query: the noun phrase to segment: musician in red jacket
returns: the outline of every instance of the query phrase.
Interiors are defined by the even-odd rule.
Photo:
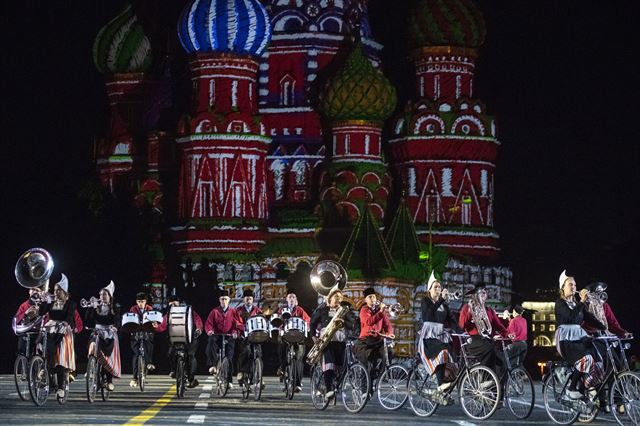
[[[243,338],[245,336],[239,336],[236,345],[237,345],[238,363],[237,367],[238,375],[237,380],[239,384],[244,379],[244,374],[249,372],[249,368],[251,349],[249,342]],[[246,322],[248,318],[262,314],[261,309],[256,305],[254,305],[254,295],[253,291],[249,289],[245,289],[243,293],[243,303],[235,309],[246,328]],[[261,357],[261,345],[256,343],[255,349]]]
[[[383,303],[378,301],[374,288],[370,287],[363,291],[365,303],[360,309],[359,313],[360,325],[360,334],[358,339],[355,344],[355,350],[356,356],[360,362],[368,368],[371,373],[381,371],[382,366],[380,364],[384,358],[384,339],[381,334],[388,335],[391,339],[395,338],[393,331],[393,327],[387,313],[387,306]]]
[[[487,294],[484,284],[479,284],[464,294],[471,297],[469,302],[462,307],[459,317],[459,326],[469,334],[471,341],[467,346],[467,353],[471,356],[479,360],[480,364],[490,368],[501,378],[505,371],[505,363],[502,355],[502,351],[497,351],[492,339],[494,335],[501,335],[507,337],[508,334],[506,329],[493,309],[485,305]]]
[[[152,362],[153,358],[154,334],[150,332],[137,332],[132,335],[131,342],[131,346],[134,356],[132,357],[133,369],[133,378],[130,383],[131,387],[137,387],[139,346],[139,339],[143,340],[146,368],[149,372],[155,370],[155,366]],[[136,294],[136,304],[131,307],[129,311],[138,315],[139,323],[143,323],[144,312],[153,310],[152,306],[147,304],[147,296],[145,292],[140,292]],[[154,322],[152,327],[156,328],[160,325]]]
[[[207,362],[210,374],[216,374],[219,350],[222,345],[222,339],[226,337],[225,355],[229,361],[230,368],[233,359],[236,339],[243,331],[243,325],[242,320],[235,309],[229,307],[230,299],[229,294],[223,291],[219,299],[220,305],[212,309],[205,323],[205,330],[208,336],[208,342],[206,350]],[[229,367],[227,380],[231,387],[231,377],[232,371]],[[231,338],[222,335],[230,335]]]
[[[527,333],[528,327],[526,319],[521,315],[524,311],[521,305],[515,305],[511,314],[512,318],[509,322],[507,330],[507,334],[514,336],[512,342],[509,346],[507,351],[510,362],[513,367],[522,365],[526,356],[528,350],[527,339]]]
[[[30,297],[20,305],[14,316],[14,320],[15,324],[20,324],[23,320],[28,321],[35,319],[38,315],[38,311],[39,309],[36,303],[42,292],[40,288],[30,288],[28,292]],[[31,355],[26,353],[27,348],[26,345],[26,337],[22,336],[18,338],[18,343],[17,352],[28,357]],[[32,343],[30,349],[33,353],[35,346],[35,339],[32,339]]]
[[[187,387],[192,388],[196,387],[199,383],[195,376],[197,369],[197,363],[196,354],[198,347],[198,339],[202,334],[204,328],[202,320],[198,313],[191,306],[191,313],[193,321],[193,327],[191,339],[191,344],[185,345],[189,359],[189,366],[188,383]],[[169,317],[169,313],[172,307],[187,306],[186,301],[182,300],[176,295],[170,295],[167,300],[168,304],[167,312],[163,316],[163,322],[157,327],[156,332],[161,333],[166,331],[168,327]],[[171,378],[175,378],[175,364],[176,366],[175,355],[176,351],[174,345],[169,342],[168,357],[171,370],[169,374]]]
[[[278,311],[278,315],[283,318],[287,316],[302,318],[306,325],[307,330],[309,330],[310,324],[310,317],[304,309],[298,305],[297,296],[293,290],[289,289],[286,296],[286,305],[281,307]],[[303,374],[305,350],[305,345],[303,341],[302,343],[292,343],[293,347],[296,352],[297,382],[294,391],[299,393],[302,389],[301,379]],[[287,362],[287,352],[288,344],[280,337],[279,344],[280,366],[277,373],[282,381],[284,376],[284,372]]]

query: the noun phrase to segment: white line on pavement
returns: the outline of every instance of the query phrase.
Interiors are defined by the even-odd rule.
[[[476,424],[463,420],[454,420],[452,421],[460,426],[477,426]]]
[[[201,399],[209,398],[210,396],[210,394],[208,393],[201,393],[199,396],[200,400]]]
[[[203,387],[203,391],[212,391],[213,389],[213,385],[204,385]]]
[[[203,401],[201,402],[197,402],[195,405],[195,409],[207,409],[208,407],[208,402]]]
[[[190,415],[187,421],[187,423],[191,423],[200,424],[204,423],[205,417],[205,415]]]

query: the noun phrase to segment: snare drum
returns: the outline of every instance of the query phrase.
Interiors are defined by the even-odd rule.
[[[137,314],[129,312],[122,315],[122,323],[121,330],[126,333],[133,333],[139,330],[140,326],[139,318]]]
[[[298,343],[303,342],[307,335],[307,327],[306,323],[303,318],[297,317],[290,317],[285,323],[282,338],[286,341],[290,343]]]
[[[162,323],[163,319],[161,312],[157,311],[145,311],[143,315],[143,319],[142,328],[144,331],[151,332],[155,332],[155,327],[152,326],[154,322],[159,324]]]
[[[172,306],[168,314],[168,330],[169,340],[171,344],[190,344],[192,340],[193,324],[193,319],[191,306]]]
[[[281,313],[282,318],[284,321],[288,320],[291,316],[292,314],[291,309],[287,306],[286,306],[282,308]]]
[[[263,315],[256,315],[248,318],[245,324],[245,335],[250,343],[262,343],[266,341],[269,337],[269,327],[267,322]]]

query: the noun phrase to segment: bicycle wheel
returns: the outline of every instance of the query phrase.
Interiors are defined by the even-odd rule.
[[[329,404],[329,400],[325,396],[327,391],[326,386],[324,379],[324,374],[320,365],[316,365],[313,369],[311,376],[310,386],[311,390],[311,395],[312,403],[315,408],[319,410],[325,410]]]
[[[505,398],[507,405],[514,416],[519,419],[526,419],[531,413],[535,403],[535,396],[533,382],[528,372],[519,366],[507,373],[507,379],[505,393]]]
[[[29,367],[29,391],[32,400],[36,406],[42,406],[47,400],[49,392],[49,375],[45,360],[41,356],[37,355],[32,358]]]
[[[185,367],[185,362],[183,356],[177,356],[176,359],[175,375],[176,379],[176,388],[177,398],[183,398],[184,396],[186,386]]]
[[[96,396],[99,378],[98,373],[98,363],[96,357],[91,354],[88,359],[85,377],[86,383],[86,390],[87,400],[92,404],[95,400],[95,396]]]
[[[358,413],[364,408],[368,400],[370,385],[371,387],[371,380],[366,368],[361,363],[353,363],[348,369],[342,381],[341,391],[343,404],[346,410],[352,413]]]
[[[138,357],[138,378],[137,378],[140,391],[144,392],[145,383],[146,379],[146,363],[144,358],[145,357],[141,355],[139,356]]]
[[[21,400],[26,401],[29,397],[29,380],[28,375],[29,365],[29,361],[26,356],[22,355],[18,355],[15,361],[14,366],[14,379],[16,387],[17,393]]]
[[[262,386],[263,363],[261,358],[255,358],[254,361],[253,368],[252,383],[254,399],[257,401],[259,401],[261,397],[263,384]]]
[[[229,370],[230,366],[229,361],[226,357],[220,362],[219,370],[218,389],[218,393],[220,397],[224,397],[227,393],[229,389]]]
[[[388,410],[396,410],[402,407],[405,403],[408,397],[408,381],[409,373],[406,368],[398,364],[394,364],[385,370],[378,380],[377,391],[378,400],[381,406]]]
[[[295,367],[295,360],[291,360],[291,362],[287,365],[285,378],[286,390],[286,395],[289,400],[293,398],[295,391],[296,376],[297,370]]]
[[[413,411],[417,416],[426,417],[430,416],[438,409],[438,404],[431,400],[431,396],[437,389],[437,384],[435,376],[429,374],[421,362],[410,374],[408,385],[408,397],[410,405]]]
[[[596,400],[593,407],[592,411],[588,414],[582,413],[579,414],[578,418],[578,422],[581,423],[589,423],[593,422],[596,418],[599,412],[600,408],[599,401]]]
[[[627,371],[621,373],[616,376],[611,387],[610,398],[611,409],[616,419],[620,425],[636,425],[640,424],[640,377],[631,372]]]
[[[484,420],[490,417],[497,409],[501,395],[498,376],[489,368],[481,365],[477,365],[465,372],[461,380],[459,389],[460,399],[460,405],[467,416],[476,420]]]
[[[557,366],[551,370],[547,378],[544,380],[542,389],[545,408],[550,419],[556,423],[566,425],[574,423],[579,416],[579,412],[562,403],[562,398],[566,382],[568,381],[571,374],[571,369],[567,366]]]
[[[250,376],[251,378],[253,373],[251,370],[253,369],[253,365],[252,365],[249,372],[243,374],[243,378],[239,383],[240,388],[242,395],[242,399],[248,399],[252,389],[251,381]]]

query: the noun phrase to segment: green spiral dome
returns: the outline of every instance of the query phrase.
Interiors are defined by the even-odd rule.
[[[104,26],[98,33],[93,46],[93,60],[98,70],[103,73],[123,73],[144,72],[151,66],[152,56],[150,41],[144,32],[142,26],[132,8],[129,4],[120,14]]]
[[[381,72],[373,67],[372,63],[364,54],[361,45],[357,45],[350,53],[344,64],[338,71],[334,77],[329,80],[320,100],[320,110],[323,115],[333,121],[352,120],[383,121],[391,115],[395,108],[397,99],[395,89]]]
[[[417,0],[410,14],[409,23],[409,42],[411,48],[418,48],[428,46],[452,46],[470,48],[479,48],[485,40],[486,31],[485,20],[473,0]]]

